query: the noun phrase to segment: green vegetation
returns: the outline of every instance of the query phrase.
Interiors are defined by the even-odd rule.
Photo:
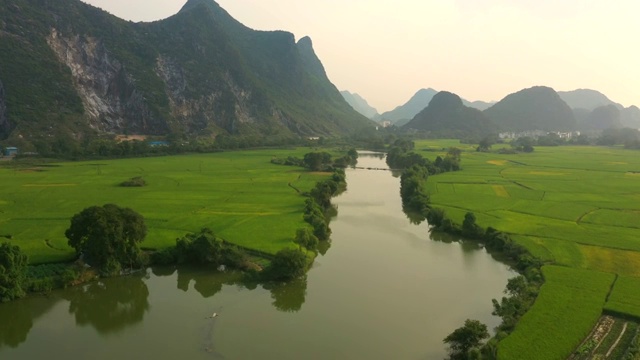
[[[138,176],[130,179],[121,183],[120,186],[127,187],[141,187],[146,186],[146,182],[145,181],[142,177]]]
[[[296,43],[293,35],[282,31],[265,32],[252,30],[236,21],[213,1],[193,1],[175,16],[151,23],[135,23],[117,18],[99,9],[76,0],[43,3],[35,0],[0,0],[0,22],[5,35],[0,46],[0,77],[6,91],[7,116],[11,127],[0,129],[0,139],[5,139],[24,150],[42,153],[73,153],[78,141],[96,135],[98,128],[104,133],[163,135],[211,142],[217,135],[222,135],[220,143],[226,143],[224,137],[230,134],[274,138],[282,144],[285,139],[301,136],[338,135],[357,132],[375,125],[352,109],[328,79],[320,62],[316,56],[309,38],[302,38]],[[65,60],[96,81],[74,79],[68,65],[62,61],[46,40],[55,29],[57,35],[48,42],[67,48],[56,50],[66,52]],[[88,102],[80,94],[99,93],[105,105],[98,115],[89,116]],[[177,111],[173,103],[180,103],[187,111]],[[84,53],[80,47],[93,49]]]
[[[487,339],[490,335],[488,331],[487,326],[476,320],[467,319],[464,325],[447,336],[443,341],[445,343],[449,345],[449,360],[464,360],[478,358],[471,353],[479,353],[479,347],[483,340]]]
[[[266,278],[270,279],[287,281],[298,278],[304,275],[308,267],[309,263],[306,255],[301,251],[293,249],[283,249],[278,252],[272,260],[270,266],[265,270],[266,274]]]
[[[591,329],[604,309],[625,316],[637,316],[640,269],[640,246],[637,237],[640,220],[637,192],[640,159],[634,151],[608,147],[539,147],[530,153],[502,154],[499,150],[509,145],[494,145],[492,152],[477,152],[472,145],[466,146],[452,140],[416,142],[416,152],[426,156],[443,155],[448,147],[457,146],[462,150],[463,171],[451,172],[429,177],[426,186],[433,208],[443,209],[441,216],[461,225],[468,213],[473,213],[477,225],[483,228],[490,227],[506,233],[515,245],[523,247],[540,261],[561,266],[543,266],[545,282],[532,308],[515,327],[515,331],[498,345],[499,359],[526,358],[537,359],[560,358],[571,353]],[[605,299],[613,285],[613,290],[606,305]],[[620,276],[614,286],[615,274]]]
[[[629,316],[640,320],[640,278],[636,277],[619,276],[616,281],[606,304],[605,309],[608,312],[624,316]]]
[[[28,260],[26,255],[18,247],[5,242],[5,243],[0,244],[0,302],[5,302],[24,296],[23,281]]]
[[[143,216],[128,208],[122,208],[113,204],[107,204],[103,206],[93,206],[85,209],[71,218],[71,226],[65,231],[65,235],[69,240],[69,244],[84,261],[105,275],[114,275],[120,273],[122,269],[128,266],[130,269],[139,267],[145,264],[139,245],[145,238],[147,231]]]
[[[632,360],[636,359],[640,350],[637,345],[638,333],[639,328],[638,323],[624,319],[606,315],[601,317],[591,333],[577,348],[574,352],[568,359],[573,360],[607,359],[616,360]]]
[[[294,242],[300,246],[301,248],[305,248],[307,250],[314,251],[318,248],[319,240],[308,228],[300,228],[296,230],[296,236]]]
[[[589,333],[599,318],[608,292],[615,277],[613,274],[602,273],[585,270],[553,266],[546,266],[542,268],[545,280],[534,306],[521,319],[516,326],[515,331],[499,343],[498,352],[498,359],[543,359],[566,358]]]
[[[241,269],[248,268],[248,257],[246,253],[236,246],[225,242],[219,238],[209,229],[206,228],[195,234],[188,234],[183,237],[176,240],[176,247],[167,249],[160,253],[162,257],[161,263],[188,263],[202,265],[210,265],[216,267],[222,265],[237,269]],[[173,257],[169,260],[166,256]]]
[[[72,216],[83,209],[97,204],[112,203],[133,209],[144,217],[149,232],[143,246],[149,249],[165,249],[175,245],[175,240],[189,233],[196,233],[204,227],[210,228],[219,237],[231,243],[270,254],[274,254],[284,248],[295,248],[294,240],[296,229],[306,227],[302,214],[305,208],[305,198],[289,184],[303,192],[309,192],[319,180],[327,179],[329,174],[308,172],[303,169],[276,166],[270,163],[270,158],[302,157],[309,149],[294,150],[264,150],[194,155],[84,162],[47,163],[25,162],[11,162],[0,168],[3,184],[0,190],[0,222],[3,236],[13,245],[18,245],[29,257],[31,264],[67,261],[75,258],[75,252],[67,243],[64,233]],[[115,186],[123,179],[142,175],[149,185],[137,189]]]

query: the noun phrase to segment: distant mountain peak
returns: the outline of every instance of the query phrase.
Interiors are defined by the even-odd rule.
[[[555,90],[546,86],[535,86],[508,95],[503,99],[485,111],[485,114],[499,126],[504,131],[521,131],[530,130],[563,131],[574,130],[576,126],[576,120],[570,107],[563,101]]]
[[[433,96],[427,107],[418,113],[405,127],[430,132],[439,136],[455,136],[453,137],[476,135],[485,135],[495,131],[495,125],[487,118],[483,112],[477,109],[465,106],[462,99],[456,94],[446,91],[442,91]]]
[[[429,105],[434,104],[435,106],[450,107],[459,107],[464,106],[461,98],[456,94],[446,91],[442,91],[434,95]]]
[[[219,7],[219,5],[213,0],[188,0],[183,6],[180,11],[180,12],[187,11],[200,5],[213,5],[217,7]]]
[[[622,105],[618,104],[611,100],[605,95],[597,90],[587,89],[578,89],[571,91],[559,91],[558,94],[572,109],[585,109],[591,111],[601,106],[614,105],[620,110],[624,108]]]
[[[305,36],[301,38],[300,38],[297,43],[298,45],[303,46],[313,47],[313,43],[311,38],[309,36]]]
[[[363,97],[356,93],[352,93],[346,90],[341,92],[343,97],[352,108],[360,113],[365,116],[371,119],[378,116],[378,113],[376,109],[368,104],[368,103]]]

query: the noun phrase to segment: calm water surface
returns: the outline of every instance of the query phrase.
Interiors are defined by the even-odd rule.
[[[402,210],[399,194],[399,180],[387,171],[349,169],[347,173],[348,190],[333,200],[339,212],[330,224],[333,231],[331,248],[317,259],[306,279],[282,286],[241,283],[239,274],[215,273],[189,268],[156,268],[135,276],[105,280],[80,287],[53,292],[49,297],[33,297],[0,306],[0,359],[77,358],[108,359],[176,359],[442,359],[446,354],[442,339],[469,318],[478,319],[492,328],[500,322],[491,313],[491,299],[500,297],[509,277],[514,276],[507,266],[496,261],[482,249],[470,244],[430,239],[427,223],[412,225]],[[386,168],[383,158],[374,154],[361,153],[358,167]],[[210,318],[215,311],[219,316]]]

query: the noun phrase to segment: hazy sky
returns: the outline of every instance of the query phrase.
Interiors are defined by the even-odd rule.
[[[640,106],[640,1],[636,0],[218,0],[219,4],[235,18],[249,27],[260,30],[286,30],[294,33],[297,39],[307,35],[312,38],[315,51],[323,63],[330,79],[339,89],[359,93],[381,113],[407,101],[418,89],[430,87],[453,92],[469,100],[499,100],[508,94],[533,85],[547,85],[559,91],[586,88],[599,90],[613,100],[627,106],[634,104]],[[150,21],[168,17],[178,12],[186,0],[83,0],[119,17],[135,21]]]

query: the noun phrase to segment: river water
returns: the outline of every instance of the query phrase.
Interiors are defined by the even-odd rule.
[[[318,257],[306,278],[286,285],[265,285],[242,283],[240,274],[222,273],[186,268],[155,268],[134,276],[104,280],[78,287],[53,292],[48,296],[35,296],[0,306],[0,359],[77,358],[106,359],[390,359],[443,359],[447,352],[441,340],[469,318],[480,320],[492,328],[499,323],[499,319],[491,315],[491,299],[501,297],[508,278],[515,275],[507,266],[495,260],[483,249],[469,243],[452,242],[445,237],[430,238],[427,224],[413,225],[402,211],[398,180],[390,171],[347,169],[348,190],[332,200],[338,209],[338,215],[331,221],[332,241],[330,249]],[[383,169],[386,165],[380,154],[361,153],[358,167]]]

